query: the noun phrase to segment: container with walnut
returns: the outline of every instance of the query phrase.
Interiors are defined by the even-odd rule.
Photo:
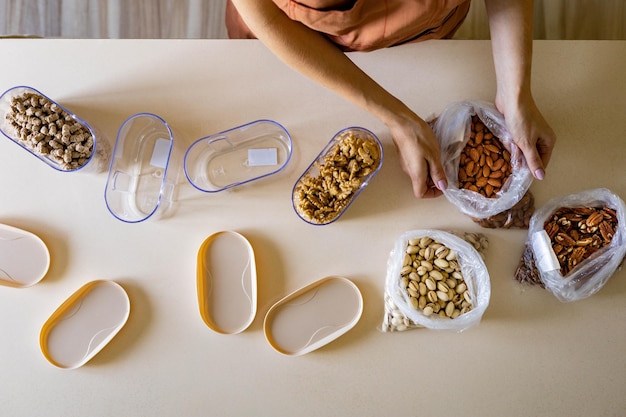
[[[621,265],[626,254],[626,207],[622,199],[608,189],[600,188],[552,199],[536,211],[531,218],[525,249],[515,274],[515,279],[520,282],[539,285],[547,289],[563,302],[574,301],[588,297],[598,292]]]

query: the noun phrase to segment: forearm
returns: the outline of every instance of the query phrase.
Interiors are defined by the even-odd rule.
[[[316,82],[330,89],[354,104],[374,115],[388,125],[400,115],[412,113],[403,103],[385,90],[358,67],[335,45],[322,35],[297,22],[291,20],[270,0],[232,0],[241,16],[258,38],[280,59],[295,70]]]
[[[532,36],[533,0],[485,0],[489,21],[494,63],[497,81],[497,87],[496,106],[505,107],[509,104],[531,99],[531,86]]]

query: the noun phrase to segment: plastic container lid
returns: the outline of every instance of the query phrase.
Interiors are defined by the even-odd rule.
[[[382,166],[384,154],[382,144],[375,134],[366,129],[359,127],[349,127],[338,132],[330,141],[295,183],[292,192],[292,201],[294,210],[299,217],[308,223],[315,225],[327,225],[339,219],[378,172]]]
[[[29,287],[39,282],[46,274],[49,268],[50,262],[50,257],[48,249],[44,242],[37,236],[31,233],[8,225],[0,224],[0,285],[15,287]]]
[[[32,87],[24,86],[17,86],[5,91],[0,97],[0,131],[8,138],[49,166],[61,172],[70,172],[83,171],[87,172],[98,171],[104,168],[105,162],[109,155],[109,148],[107,142],[101,142],[94,130],[88,123],[58,103]],[[83,131],[85,139],[89,134],[93,140],[91,152],[87,158],[75,158],[70,162],[75,163],[72,167],[67,166],[62,162],[51,157],[50,152],[59,149],[66,151],[71,146],[70,139],[62,139],[62,124],[69,125],[72,136]],[[33,119],[37,130],[41,134],[37,140],[40,145],[47,145],[38,150],[33,141],[20,141],[20,132],[6,117]],[[34,107],[27,108],[20,104],[14,106],[11,102],[27,95],[37,97]],[[43,105],[39,103],[40,100],[49,102],[57,107],[56,111],[44,108],[42,116],[33,117],[33,109],[42,109]],[[35,135],[33,122],[27,130]],[[86,146],[88,142],[82,142],[81,145]],[[54,123],[54,130],[49,130]],[[50,142],[55,139],[54,145]]]
[[[197,286],[199,307],[201,316],[207,326],[216,332],[224,334],[234,334],[242,332],[251,324],[256,314],[257,304],[257,283],[255,259],[253,249],[245,237],[238,233],[230,231],[216,233],[208,237],[202,244],[198,252],[197,265]]]
[[[305,354],[317,349],[331,342],[347,332],[356,325],[360,318],[363,310],[363,301],[361,293],[354,283],[343,277],[332,276],[321,279],[294,292],[274,304],[267,312],[264,323],[264,330],[267,341],[276,351],[289,356],[297,356]]]
[[[43,326],[40,333],[40,347],[45,358],[51,363],[59,368],[72,369],[82,366],[103,349],[124,326],[129,316],[130,310],[130,302],[126,292],[120,285],[112,281],[102,280],[97,280],[88,283],[79,289],[57,308]]]
[[[184,172],[191,185],[203,192],[218,192],[269,176],[282,170],[288,162],[292,153],[292,140],[285,128],[276,122],[269,120],[259,120],[229,130],[199,139],[189,147],[184,157]]]
[[[171,206],[176,182],[176,173],[169,167],[174,146],[174,136],[170,127],[163,119],[156,115],[148,113],[138,113],[128,118],[119,129],[110,165],[105,193],[106,204],[111,214],[122,221],[130,223],[142,222],[156,214],[163,216]]]

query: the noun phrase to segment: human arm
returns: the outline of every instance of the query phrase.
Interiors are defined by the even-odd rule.
[[[335,45],[324,36],[291,19],[270,0],[232,0],[242,18],[254,33],[271,51],[292,68],[336,93],[380,119],[389,129],[398,151],[403,169],[411,179],[414,194],[418,197],[434,197],[441,194],[441,190],[447,183],[441,162],[437,139],[428,124],[412,111],[403,103],[384,89],[356,65]]]
[[[486,9],[488,14],[497,85],[495,104],[499,111],[504,115],[507,129],[522,152],[531,171],[536,179],[543,179],[556,139],[554,132],[542,116],[532,96],[531,89],[532,34],[533,0],[485,0]]]

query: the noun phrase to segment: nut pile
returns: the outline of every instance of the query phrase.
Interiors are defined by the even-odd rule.
[[[556,210],[551,217],[544,225],[544,229],[551,239],[552,247],[559,261],[561,274],[565,276],[581,262],[597,251],[610,243],[615,233],[617,226],[617,219],[616,212],[607,206],[599,208],[587,207],[579,207],[571,208],[563,207]]]
[[[528,229],[531,217],[535,210],[533,194],[529,191],[527,191],[519,202],[510,209],[486,218],[472,218],[473,221],[482,227],[489,228],[513,228]]]
[[[559,262],[561,275],[565,276],[575,269],[579,264],[610,243],[618,226],[616,213],[611,207],[559,207],[544,224],[544,229],[550,238],[552,248]],[[515,274],[515,279],[520,282],[540,285],[544,287],[535,264],[532,248],[527,245],[521,259]]]
[[[376,170],[381,160],[381,154],[378,145],[372,140],[360,137],[352,131],[347,131],[323,158],[323,162],[318,160],[315,164],[319,171],[317,177],[306,174],[300,179],[294,190],[294,205],[299,214],[311,222],[321,224],[328,223],[338,216],[350,201],[362,184],[364,179]]]
[[[83,166],[91,157],[93,150],[94,139],[87,128],[75,120],[61,108],[43,96],[31,92],[27,92],[11,98],[10,108],[5,117],[15,132],[15,137],[19,143],[39,155],[47,157],[60,165],[62,170],[72,170]]]
[[[459,187],[473,191],[489,198],[493,198],[511,174],[510,153],[505,149],[500,141],[481,121],[475,114],[471,120],[469,140],[463,149],[460,156],[458,177]]]
[[[437,315],[443,318],[454,318],[473,309],[472,301],[457,261],[455,251],[429,237],[409,241],[404,256],[403,266],[401,270],[401,285],[409,298],[412,307],[421,311],[425,316]],[[401,312],[397,307],[389,294],[385,294],[385,308],[386,312],[382,327],[382,331],[402,331],[412,328],[420,327]],[[488,246],[488,241],[485,235],[474,233],[465,233],[462,237],[469,243],[484,257],[484,251]]]

